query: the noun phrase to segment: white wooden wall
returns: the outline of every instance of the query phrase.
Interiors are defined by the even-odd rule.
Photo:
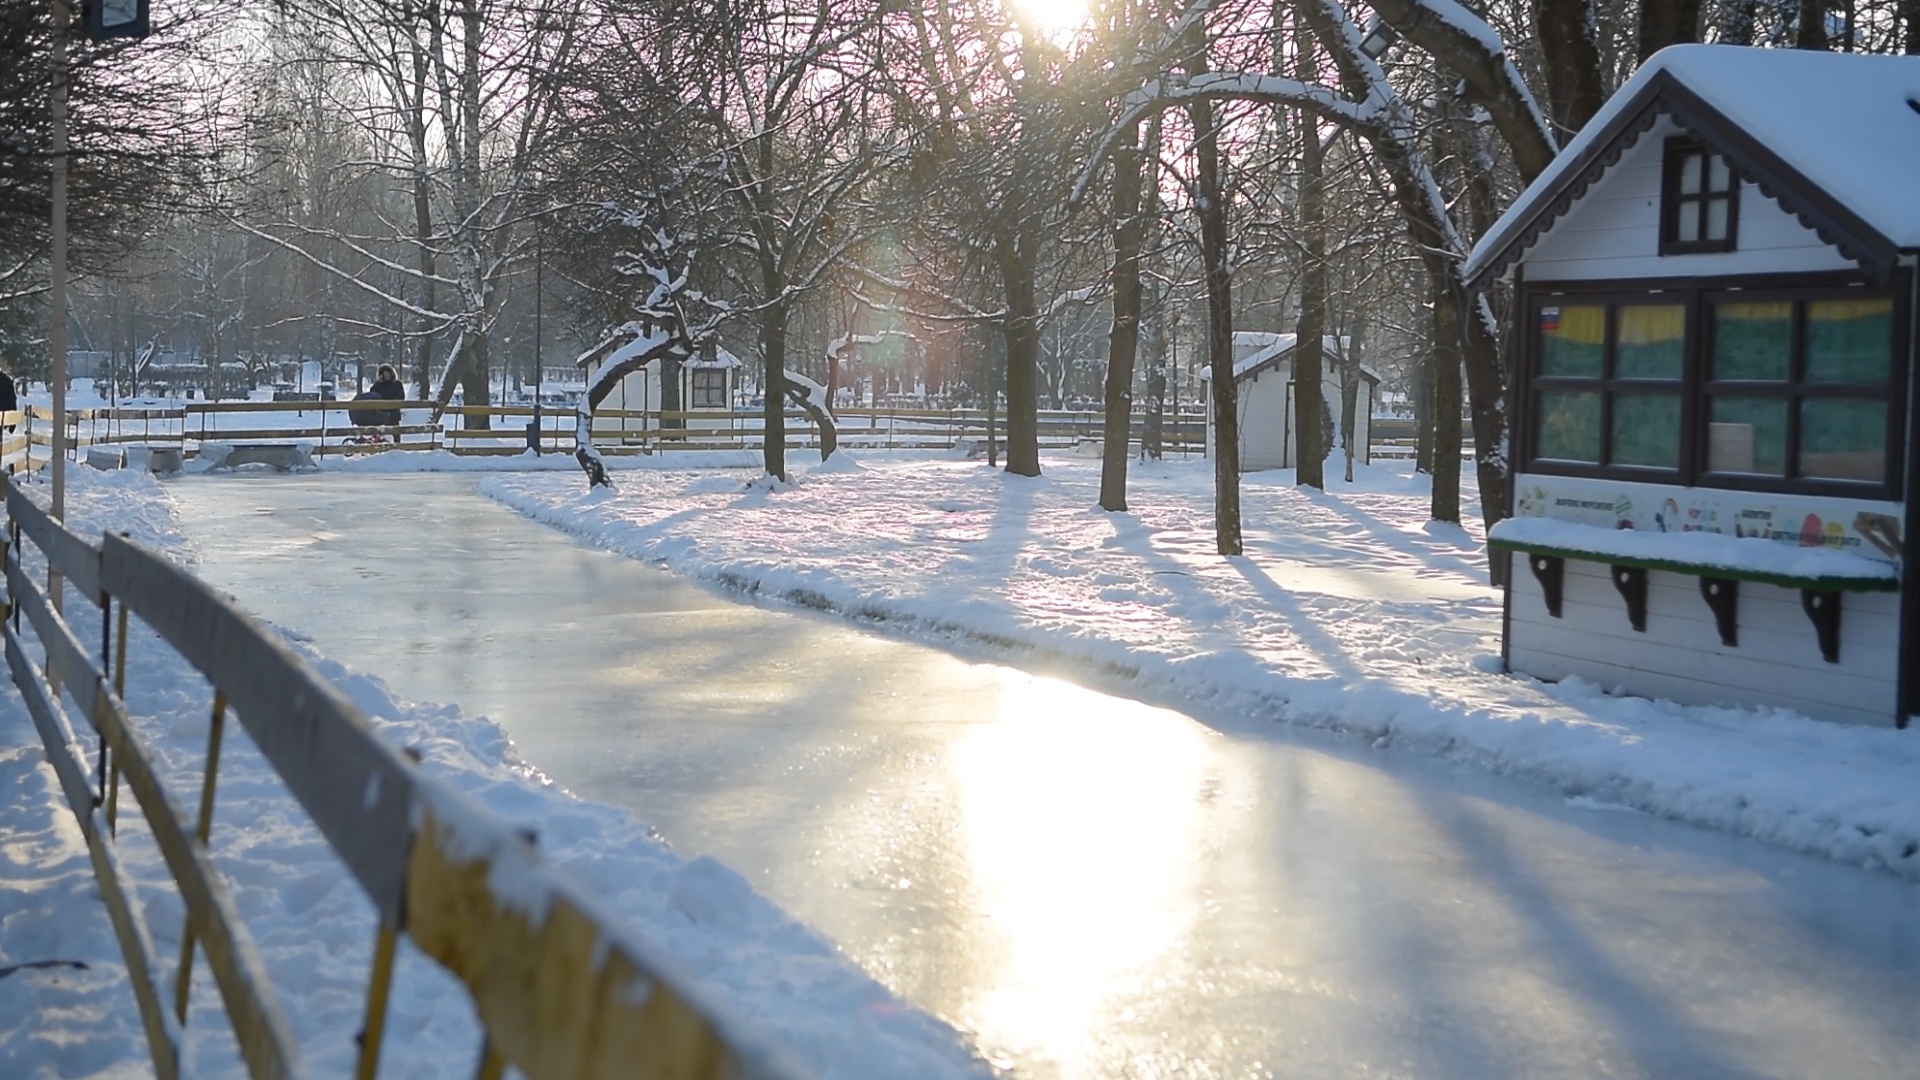
[[[1736,252],[1663,256],[1658,255],[1661,179],[1664,139],[1681,131],[1669,118],[1663,118],[1632,147],[1538,243],[1522,256],[1525,277],[1532,281],[1588,280],[1745,274],[1853,269],[1857,267],[1749,182],[1741,187]]]
[[[1291,377],[1290,365],[1282,363],[1241,382],[1238,388],[1241,443],[1241,470],[1248,471],[1289,467],[1292,463],[1292,418],[1288,402],[1287,381]]]
[[[1891,727],[1896,713],[1898,656],[1898,593],[1844,593],[1838,665],[1822,658],[1813,626],[1802,610],[1799,591],[1748,582],[1740,583],[1737,648],[1722,646],[1713,616],[1700,594],[1696,576],[1650,571],[1646,633],[1635,632],[1605,564],[1568,559],[1565,564],[1562,618],[1549,616],[1540,585],[1522,555],[1515,555],[1508,635],[1509,666],[1515,671],[1555,681],[1573,674],[1608,688],[1619,686],[1636,695],[1699,705],[1724,704],[1776,705],[1823,719]]]

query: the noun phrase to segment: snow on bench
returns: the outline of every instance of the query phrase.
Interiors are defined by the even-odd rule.
[[[1543,518],[1517,518],[1498,522],[1488,533],[1489,547],[1525,552],[1551,617],[1561,618],[1564,559],[1608,563],[1612,582],[1625,601],[1630,624],[1635,631],[1646,631],[1649,570],[1659,570],[1697,576],[1702,597],[1713,613],[1723,645],[1737,647],[1739,582],[1745,581],[1801,590],[1802,609],[1814,626],[1822,656],[1828,663],[1838,663],[1841,597],[1844,592],[1899,591],[1899,570],[1891,564],[1827,548],[1805,548],[1775,540],[1708,533],[1658,533],[1601,527]]]
[[[1497,523],[1487,535],[1490,547],[1701,576],[1758,582],[1814,591],[1898,591],[1898,568],[1888,563],[1829,548],[1809,548],[1774,540],[1702,532],[1662,533],[1607,528],[1544,518],[1512,518]]]
[[[206,463],[204,469],[233,468],[246,464],[266,464],[282,471],[303,470],[314,470],[318,468],[311,458],[311,445],[298,443],[231,443],[207,442],[200,445],[199,458]]]

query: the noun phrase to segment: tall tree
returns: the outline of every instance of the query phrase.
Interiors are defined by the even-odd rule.
[[[1233,371],[1231,270],[1228,235],[1228,211],[1221,173],[1221,136],[1218,112],[1210,99],[1201,96],[1185,107],[1193,132],[1194,171],[1192,201],[1199,227],[1208,316],[1206,338],[1213,435],[1216,551],[1222,555],[1240,555],[1243,551],[1240,493],[1240,445],[1237,391]],[[1189,80],[1203,79],[1210,71],[1203,25],[1196,19],[1189,30],[1185,63]]]
[[[1140,146],[1140,122],[1126,126],[1112,158],[1112,313],[1104,391],[1104,434],[1100,506],[1109,511],[1127,510],[1126,485],[1133,403],[1132,388],[1140,338],[1143,297],[1141,258],[1146,226],[1141,204],[1145,169]],[[1129,3],[1115,4],[1109,33],[1114,43],[1131,53],[1134,21]]]
[[[1296,476],[1298,484],[1324,489],[1324,463],[1327,451],[1324,428],[1323,368],[1328,302],[1326,191],[1323,150],[1317,116],[1305,114],[1300,125],[1300,187],[1299,212],[1301,239],[1300,304],[1293,364],[1294,428],[1296,448]],[[1308,85],[1318,80],[1317,42],[1309,27],[1302,21],[1296,28],[1296,78]]]
[[[1534,0],[1534,24],[1544,56],[1543,72],[1552,119],[1562,133],[1578,132],[1606,101],[1607,92],[1602,79],[1599,47],[1595,35],[1594,0]],[[1659,0],[1649,0],[1648,6],[1659,6]]]
[[[1702,0],[1663,0],[1663,2],[1643,2],[1640,11],[1638,58],[1642,64],[1660,49],[1673,45],[1699,41],[1703,4]]]

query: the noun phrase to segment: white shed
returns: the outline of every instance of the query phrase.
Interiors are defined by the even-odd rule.
[[[1246,471],[1295,467],[1293,360],[1297,335],[1240,330],[1234,334],[1234,374],[1237,391],[1241,470]],[[1321,390],[1328,420],[1330,454],[1340,448],[1343,389],[1340,358],[1352,346],[1349,337],[1324,337]],[[1370,421],[1379,377],[1362,366],[1355,411],[1355,460],[1369,463]],[[1211,393],[1206,395],[1209,412],[1206,432],[1208,456],[1215,452]],[[1207,381],[1211,371],[1201,370],[1200,378]]]
[[[681,364],[679,374],[680,412],[715,414],[711,416],[688,417],[674,425],[663,425],[658,414],[663,411],[660,364],[652,364],[628,374],[602,404],[602,410],[654,414],[650,417],[628,416],[608,419],[595,428],[611,433],[630,431],[636,433],[665,426],[681,426],[697,429],[730,427],[733,393],[744,362],[723,347],[714,346],[714,357],[695,357]]]

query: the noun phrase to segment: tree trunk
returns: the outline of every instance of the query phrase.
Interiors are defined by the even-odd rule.
[[[1416,472],[1431,475],[1433,468],[1433,394],[1431,373],[1433,366],[1433,355],[1431,347],[1416,359],[1410,394],[1413,407],[1415,428],[1415,454]]]
[[[1168,390],[1169,360],[1167,318],[1171,301],[1170,290],[1156,283],[1154,290],[1150,345],[1151,371],[1147,383],[1146,429],[1142,437],[1142,454],[1156,461],[1164,457],[1164,424]],[[1143,193],[1141,211],[1143,230],[1142,251],[1158,244],[1159,196],[1158,167],[1159,163],[1161,114],[1156,112],[1149,120],[1144,150],[1141,156]]]
[[[1504,359],[1482,300],[1466,296],[1464,287],[1456,285],[1465,301],[1464,340],[1465,362],[1475,448],[1475,467],[1484,524],[1488,529],[1506,517],[1512,480]],[[1505,584],[1508,560],[1499,553],[1490,553],[1493,585]]]
[[[1113,154],[1113,318],[1109,335],[1109,352],[1105,382],[1105,408],[1100,507],[1109,511],[1126,511],[1126,487],[1132,408],[1131,392],[1139,344],[1142,303],[1140,257],[1145,223],[1141,214],[1142,164],[1139,148],[1139,124],[1132,125]]]
[[[681,377],[684,364],[676,355],[662,358],[659,370],[660,393],[659,398],[659,408],[661,412],[660,425],[661,429],[686,427],[684,418],[676,416],[670,417],[663,414],[682,412],[686,406],[681,391]]]
[[[420,278],[420,307],[422,311],[432,311],[435,304],[435,261],[432,243],[433,227],[429,188],[426,105],[428,70],[426,53],[416,46],[413,51],[414,99],[409,102],[409,121],[414,174],[413,193],[417,255]],[[415,375],[419,400],[431,400],[433,393],[431,365],[433,349],[426,319],[423,315],[416,323],[417,332]]]
[[[1553,120],[1565,134],[1580,130],[1606,101],[1598,47],[1594,37],[1593,0],[1538,0],[1535,9],[1536,27],[1546,63],[1547,104]]]
[[[1799,0],[1795,44],[1796,49],[1823,50],[1828,48],[1825,17],[1828,5],[1827,0]]]
[[[1902,0],[1901,13],[1905,25],[1904,53],[1908,55],[1920,55],[1920,0]]]
[[[462,373],[460,381],[465,404],[483,406],[490,403],[490,367],[487,335],[477,332],[469,332],[461,357]],[[484,413],[468,413],[463,415],[461,426],[466,429],[491,429],[491,416]]]
[[[1226,210],[1220,176],[1218,132],[1212,104],[1203,100],[1187,106],[1196,140],[1195,212],[1200,225],[1202,254],[1208,301],[1208,355],[1214,430],[1214,460],[1216,547],[1220,555],[1240,555],[1243,551],[1239,490],[1240,462],[1236,387],[1233,381],[1231,271],[1228,263]],[[1203,60],[1192,64],[1195,75],[1204,72]]]
[[[1342,416],[1341,423],[1344,464],[1344,481],[1350,484],[1354,479],[1354,466],[1357,450],[1357,431],[1358,391],[1362,380],[1363,352],[1367,335],[1367,319],[1365,310],[1355,312],[1348,347],[1342,352]]]
[[[1460,465],[1462,445],[1461,344],[1466,313],[1462,308],[1463,291],[1455,288],[1451,274],[1434,274],[1430,282],[1434,295],[1431,381],[1434,441],[1430,515],[1433,520],[1458,524],[1460,520]]]
[[[1643,2],[1640,9],[1638,55],[1639,62],[1644,63],[1657,51],[1671,45],[1698,42],[1703,0],[1662,0],[1662,2]]]
[[[786,481],[784,409],[788,390],[784,374],[788,329],[788,312],[785,303],[776,303],[761,313],[763,364],[763,462],[766,475]]]
[[[1721,9],[1720,36],[1722,43],[1739,46],[1751,46],[1755,41],[1758,0],[1725,0]]]
[[[1293,365],[1296,484],[1324,489],[1324,466],[1327,450],[1322,421],[1324,411],[1323,370],[1328,300],[1326,257],[1327,237],[1322,146],[1314,117],[1301,114],[1301,191],[1299,209],[1303,262],[1301,269],[1300,306]],[[1297,36],[1298,78],[1309,85],[1318,80],[1314,36],[1303,24]]]
[[[1007,415],[1006,422],[1006,471],[1019,475],[1040,476],[1037,425],[1038,397],[1038,355],[1039,349],[1036,268],[1028,242],[1009,231],[1003,231],[996,247],[1008,309],[1002,328],[1007,351],[1006,368]]]

